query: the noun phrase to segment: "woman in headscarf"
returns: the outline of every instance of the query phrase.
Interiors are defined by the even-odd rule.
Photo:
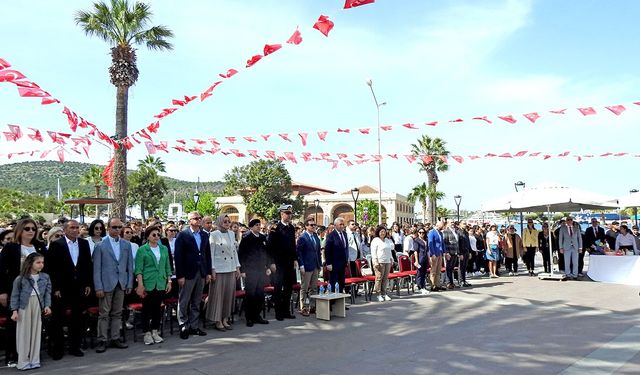
[[[229,323],[229,317],[231,317],[235,301],[236,279],[240,277],[240,265],[237,252],[238,244],[234,232],[230,230],[231,226],[231,221],[227,215],[220,215],[215,223],[217,229],[210,234],[210,238],[212,265],[212,280],[209,289],[206,318],[210,321],[214,321],[216,330],[224,331],[232,329]]]

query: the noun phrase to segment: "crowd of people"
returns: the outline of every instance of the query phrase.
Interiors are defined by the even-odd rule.
[[[421,295],[471,286],[467,278],[517,276],[519,264],[524,264],[527,276],[536,276],[535,261],[537,251],[542,255],[544,272],[550,272],[555,262],[570,280],[582,276],[585,252],[600,254],[609,250],[640,255],[640,236],[635,225],[630,232],[626,223],[612,222],[605,231],[595,218],[584,232],[571,216],[564,218],[551,227],[549,222],[537,223],[530,219],[520,235],[513,225],[499,228],[495,224],[469,225],[465,222],[441,220],[433,224],[400,224],[368,226],[338,217],[328,226],[318,226],[312,216],[294,226],[291,204],[279,207],[280,220],[270,222],[253,219],[246,225],[232,221],[226,214],[215,218],[190,212],[186,221],[162,223],[156,219],[123,223],[120,219],[96,220],[87,225],[71,220],[60,220],[56,226],[45,226],[30,218],[0,226],[0,303],[6,331],[5,362],[20,369],[40,368],[41,327],[46,324],[51,358],[58,361],[67,352],[74,356],[83,356],[82,339],[87,333],[87,308],[97,307],[96,352],[103,353],[109,348],[124,349],[128,347],[122,338],[123,322],[130,324],[126,306],[135,301],[142,303],[141,318],[144,345],[164,342],[159,329],[167,299],[174,299],[180,339],[207,335],[201,323],[206,320],[218,331],[232,330],[237,291],[244,290],[245,325],[269,324],[263,315],[265,300],[265,284],[269,286],[276,320],[296,319],[291,307],[294,303],[300,316],[315,314],[314,298],[320,285],[338,285],[338,291],[358,295],[357,285],[344,285],[348,278],[370,275],[375,279],[372,292],[379,302],[391,302],[389,277],[398,267],[400,257],[408,257],[415,272],[415,283]],[[292,302],[293,288],[299,283],[298,299]],[[67,327],[67,344],[63,328]]]

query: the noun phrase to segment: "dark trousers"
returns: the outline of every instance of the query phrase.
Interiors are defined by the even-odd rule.
[[[428,276],[427,270],[429,266],[429,261],[427,256],[425,256],[422,263],[421,261],[420,264],[420,268],[417,269],[416,274],[416,282],[418,289],[423,289],[426,287]]]
[[[581,274],[583,273],[585,252],[584,250],[578,254],[578,273]]]
[[[459,269],[459,281],[462,285],[462,283],[466,283],[466,280],[467,266],[469,262],[469,255],[467,254],[465,255],[464,255],[462,260],[458,261],[460,262]]]
[[[560,271],[564,271],[565,269],[564,255],[559,253],[559,251],[557,252],[558,260],[558,266]]]
[[[484,250],[480,250],[482,251],[478,251],[477,257],[475,258],[476,266],[476,271],[480,271],[481,269],[486,270],[488,269],[487,262],[486,258],[485,260],[485,255],[486,251]]]
[[[505,263],[506,271],[508,272],[512,272],[517,273],[518,271],[518,258],[516,257],[512,258],[506,257],[505,259]]]
[[[526,267],[529,272],[530,272],[534,271],[535,267],[535,256],[536,248],[534,247],[526,247],[525,250],[525,254],[523,255],[523,259]]]
[[[446,264],[446,273],[448,280],[449,284],[453,284],[454,280],[454,276],[453,274],[454,269],[458,263],[458,256],[456,255],[451,255],[449,261],[448,259],[447,261],[445,256]]]
[[[257,271],[255,272],[247,272],[247,275],[245,279],[245,290],[246,294],[245,299],[245,316],[247,321],[254,321],[259,319],[264,305],[264,277],[263,275],[264,271]]]
[[[548,249],[541,249],[542,256],[543,258],[543,262],[544,272],[546,273],[550,273],[551,271],[551,256]]]
[[[287,265],[278,264],[273,280],[274,284],[273,302],[274,302],[276,317],[283,317],[291,313],[290,310],[290,304],[293,287],[293,285],[296,281],[296,276],[293,264]]]
[[[330,273],[330,282],[332,290],[335,288],[336,281],[339,285],[339,292],[344,292],[345,284],[345,268],[343,267],[335,267],[335,265]]]
[[[69,345],[70,350],[79,350],[85,325],[85,316],[84,311],[86,307],[84,292],[79,290],[77,291],[63,293],[61,299],[52,295],[52,318],[49,325],[50,329],[50,333],[51,349],[52,353],[60,355],[64,353],[64,338],[63,327],[67,325],[68,329]],[[67,310],[70,310],[70,315],[67,315]]]
[[[154,290],[152,291],[148,291],[146,295],[142,300],[142,310],[141,315],[143,332],[149,332],[152,330],[158,330],[160,326],[160,322],[162,314],[161,304],[165,296],[165,291]]]
[[[7,307],[3,307],[1,312],[2,316],[6,318],[5,335],[5,363],[10,361],[17,362],[18,356],[16,349],[16,323],[11,318],[12,312],[8,306]],[[10,297],[10,294],[7,296]]]

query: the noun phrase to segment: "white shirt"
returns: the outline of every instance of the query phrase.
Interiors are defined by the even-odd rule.
[[[76,241],[72,241],[68,238],[65,235],[65,239],[67,243],[72,261],[75,267],[76,266],[77,266],[79,254],[79,249],[78,242],[77,238]]]
[[[39,294],[38,289],[37,283],[39,279],[39,274],[31,274],[31,277],[33,281],[33,284],[35,287],[36,288],[32,287],[31,290],[31,296],[37,295]]]
[[[156,259],[157,263],[159,263],[160,259],[160,247],[158,246],[154,247],[150,247],[151,250]]]
[[[388,263],[392,263],[392,250],[394,246],[393,242],[386,237],[384,241],[377,237],[371,241],[371,251],[372,261],[373,265],[377,264]]]
[[[631,233],[627,232],[625,235],[619,234],[616,238],[615,246],[615,250],[620,250],[618,249],[622,246],[633,246],[633,248],[634,252],[638,250],[636,246],[635,238]]]
[[[110,242],[110,244],[114,253],[116,260],[119,261],[120,257],[120,245],[119,238],[115,238],[115,239],[110,236],[107,236]]]
[[[474,235],[469,235],[469,239],[472,252],[473,251],[478,251],[477,246],[477,241]]]
[[[137,255],[137,250],[139,249],[139,245],[135,243],[131,242],[131,248],[132,258],[135,262],[136,253]]]
[[[22,265],[27,256],[32,253],[36,252],[35,247],[33,246],[29,246],[21,245],[21,258],[20,265],[22,268]]]
[[[345,230],[347,231],[343,232],[347,237],[349,256],[349,261],[354,261],[357,259],[357,255],[360,241],[359,240],[357,233],[355,233],[349,230]]]
[[[409,254],[409,251],[413,251],[414,249],[414,239],[410,235],[406,235],[408,236],[405,236],[403,244],[403,252],[406,252],[404,253]]]

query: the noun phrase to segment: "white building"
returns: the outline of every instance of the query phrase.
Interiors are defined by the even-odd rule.
[[[292,200],[302,194],[305,205],[304,213],[299,217],[316,217],[319,224],[327,225],[339,216],[349,220],[354,218],[354,201],[350,190],[345,192],[339,193],[329,189],[296,182],[292,182]],[[399,223],[414,223],[414,205],[408,201],[406,197],[401,194],[382,192],[382,213],[383,221],[389,225],[395,221]],[[253,216],[248,214],[242,196],[217,197],[216,203],[220,208],[220,212],[228,215],[232,220],[247,223]],[[358,203],[366,199],[378,202],[378,191],[367,185],[359,187]],[[362,220],[362,213],[358,212],[358,218]],[[318,206],[316,211],[315,203],[317,199]]]

